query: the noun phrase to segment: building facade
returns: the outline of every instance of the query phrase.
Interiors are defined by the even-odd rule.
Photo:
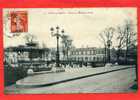
[[[75,61],[90,62],[104,62],[105,60],[105,52],[104,48],[97,48],[93,47],[90,47],[86,48],[75,48],[71,50],[70,49],[69,58],[70,60]]]

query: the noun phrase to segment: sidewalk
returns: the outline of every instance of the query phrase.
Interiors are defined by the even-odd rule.
[[[26,87],[24,88],[29,87],[27,88],[34,87],[39,87],[52,85],[65,82],[74,80],[88,77],[92,76],[97,75],[103,74],[115,71],[122,70],[130,68],[134,68],[134,66],[114,66],[112,67],[105,67],[89,68],[84,67],[82,68],[67,68],[66,67],[65,72],[55,73],[43,74],[31,76],[29,76],[16,82],[16,86],[19,87]]]

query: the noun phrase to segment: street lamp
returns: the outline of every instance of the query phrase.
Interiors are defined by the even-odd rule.
[[[59,54],[59,37],[61,37],[63,35],[59,33],[61,33],[64,33],[64,30],[62,28],[61,32],[60,31],[60,29],[58,25],[57,27],[53,28],[54,27],[50,28],[51,34],[51,35],[56,37],[57,41],[57,46],[56,59],[56,67],[60,67],[59,62],[60,62],[59,59],[60,55]]]
[[[110,63],[110,46],[112,45],[112,41],[110,40],[107,41],[108,51],[108,63]]]

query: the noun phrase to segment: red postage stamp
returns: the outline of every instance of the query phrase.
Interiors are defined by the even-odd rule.
[[[11,22],[11,33],[18,33],[21,32],[19,33],[23,32],[27,32],[28,30],[28,16],[27,11],[12,11],[10,12]]]

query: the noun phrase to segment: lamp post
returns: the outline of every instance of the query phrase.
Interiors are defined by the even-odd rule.
[[[60,67],[59,62],[60,62],[59,59],[60,55],[59,54],[59,37],[63,36],[59,33],[63,33],[64,33],[64,30],[61,30],[61,32],[60,31],[60,29],[58,25],[56,28],[53,28],[53,27],[49,30],[51,30],[51,35],[56,37],[57,42],[57,46],[56,59],[56,67]]]
[[[108,63],[110,63],[110,46],[112,45],[112,41],[110,40],[107,41],[108,51]]]

